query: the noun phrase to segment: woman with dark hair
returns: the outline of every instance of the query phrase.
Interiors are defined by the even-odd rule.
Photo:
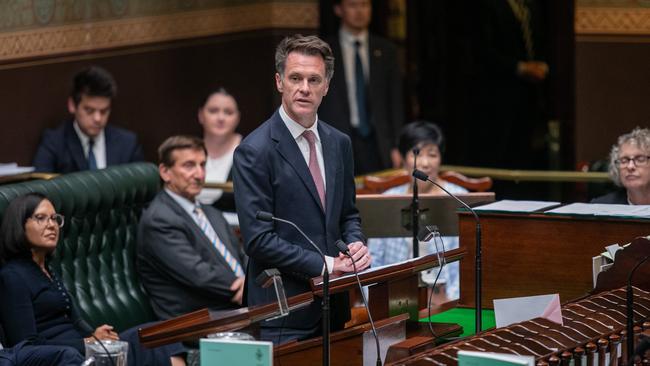
[[[2,237],[0,245],[0,293],[0,311],[7,341],[10,346],[26,340],[31,345],[50,345],[69,346],[75,348],[80,354],[84,354],[84,342],[94,342],[96,338],[103,340],[124,340],[129,342],[129,365],[185,365],[184,357],[185,349],[179,344],[150,349],[146,349],[139,344],[137,329],[133,328],[118,335],[110,325],[104,324],[93,330],[79,315],[63,283],[48,265],[49,257],[56,248],[60,230],[65,221],[63,215],[57,213],[51,201],[45,196],[39,193],[29,193],[13,199],[5,211],[0,230]]]
[[[203,138],[208,154],[206,164],[206,182],[213,183],[223,183],[232,179],[231,174],[234,151],[243,138],[236,130],[240,120],[240,114],[236,100],[223,86],[210,93],[202,103],[198,111],[198,119],[203,129]],[[219,189],[204,188],[197,198],[202,204],[211,204],[222,211],[235,212],[234,195],[230,192],[224,192]]]
[[[416,168],[424,173],[450,192],[456,194],[467,193],[464,188],[445,181],[438,177],[445,144],[443,135],[440,129],[436,124],[425,121],[417,121],[407,124],[402,128],[398,141],[398,148],[403,166],[406,171],[411,172]],[[380,266],[403,261],[412,258],[412,238],[383,238],[368,240],[368,245],[373,261],[373,266]],[[446,294],[449,299],[459,298],[458,271],[458,262],[447,264],[443,269],[436,285],[444,285]],[[446,194],[439,188],[431,183],[417,180],[419,194]],[[412,177],[410,183],[392,188],[382,193],[387,195],[394,194],[412,194],[414,178]],[[458,247],[458,237],[443,237],[444,251]],[[424,255],[433,253],[443,248],[433,248],[433,243],[420,243],[419,252]],[[438,270],[434,269],[423,273],[422,280],[432,285]],[[417,160],[414,153],[414,149],[418,149]]]

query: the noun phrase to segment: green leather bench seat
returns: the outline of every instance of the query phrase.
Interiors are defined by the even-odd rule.
[[[60,275],[71,294],[76,301],[83,317],[93,327],[106,323],[115,326],[118,331],[155,319],[147,297],[137,277],[135,262],[137,224],[145,205],[152,200],[159,189],[159,177],[157,167],[150,163],[134,163],[100,170],[72,173],[49,180],[28,181],[23,183],[0,186],[0,217],[4,212],[9,202],[18,195],[30,192],[44,193],[54,204],[58,212],[65,215],[65,225],[52,261],[53,269]]]

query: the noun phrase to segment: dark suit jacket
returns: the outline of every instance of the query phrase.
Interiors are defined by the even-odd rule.
[[[48,129],[44,131],[43,135],[32,164],[38,172],[67,173],[88,169],[88,162],[80,140],[74,129],[72,119],[53,129]],[[140,161],[145,159],[141,148],[134,133],[118,127],[107,125],[104,130],[105,136],[107,166],[116,165]]]
[[[150,297],[156,315],[163,320],[206,307],[213,309],[225,309],[237,307],[230,300],[234,294],[229,288],[236,279],[234,274],[223,257],[211,243],[189,214],[165,191],[160,191],[143,214],[139,224],[137,256],[137,269],[143,284]],[[233,256],[238,256],[241,265],[245,268],[246,260],[235,236],[220,212],[209,205],[201,205],[213,228]]]
[[[592,199],[590,203],[613,204],[625,204],[625,205],[629,204],[626,189],[620,189],[611,193]]]
[[[263,289],[253,281],[259,273],[268,268],[277,268],[281,271],[287,297],[311,291],[308,280],[322,273],[323,263],[319,255],[293,227],[285,224],[259,221],[255,217],[257,211],[267,211],[278,217],[294,222],[326,255],[336,256],[340,253],[333,243],[340,238],[347,243],[365,240],[361,232],[359,215],[355,205],[355,195],[351,143],[348,137],[322,121],[318,121],[318,130],[322,143],[325,171],[326,193],[326,212],[323,212],[317,191],[307,165],[294,139],[277,111],[274,115],[244,139],[235,152],[233,174],[238,215],[246,251],[250,259],[247,275],[248,306],[276,301],[273,289]],[[315,301],[304,310],[292,312],[288,317],[266,323],[267,326],[278,326],[296,329],[310,329],[316,326],[321,317],[320,301]],[[343,315],[341,321],[350,313],[346,305],[332,312],[332,316]]]
[[[369,34],[369,65],[370,71],[368,88],[369,94],[369,118],[374,130],[382,164],[386,168],[392,167],[390,152],[396,144],[396,139],[404,122],[402,81],[397,60],[397,49],[389,40]],[[335,72],[330,84],[328,94],[324,97],[319,110],[319,118],[326,121],[336,128],[350,136],[353,128],[350,124],[350,112],[344,67],[338,35],[327,39],[332,49],[335,59]]]

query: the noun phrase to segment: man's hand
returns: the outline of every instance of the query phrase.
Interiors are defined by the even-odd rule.
[[[361,271],[369,267],[372,261],[367,247],[361,242],[358,241],[348,244],[348,248],[352,257],[352,260],[344,254],[340,252],[339,256],[334,258],[333,272],[339,272],[348,273],[354,271],[354,266],[351,264],[353,259],[355,262],[357,271]]]
[[[96,338],[102,340],[119,340],[119,337],[117,333],[113,331],[114,328],[109,325],[105,324],[100,326],[99,326],[93,333]]]
[[[235,295],[231,298],[231,302],[241,305],[242,304],[242,300],[245,280],[245,277],[241,276],[243,277],[237,277],[237,278],[232,284],[230,288],[231,291],[235,292]]]

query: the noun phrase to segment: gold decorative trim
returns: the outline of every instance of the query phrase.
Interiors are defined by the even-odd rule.
[[[172,15],[154,16],[42,28],[34,30],[22,31],[0,34],[0,62],[46,56],[52,56],[77,52],[92,51],[208,36],[271,28],[294,28],[301,29],[318,28],[318,2],[304,2],[278,3],[272,2],[180,13]]]
[[[575,19],[575,28],[576,34],[581,35],[601,34],[608,35],[650,35],[650,8],[614,8],[592,7],[577,7]]]

